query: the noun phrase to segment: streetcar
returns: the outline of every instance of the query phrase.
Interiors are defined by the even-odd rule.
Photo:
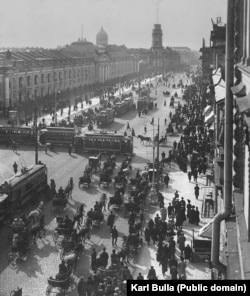
[[[133,137],[121,135],[113,132],[109,132],[100,130],[93,130],[95,131],[87,132],[84,134],[75,136],[75,148],[77,153],[88,152],[93,153],[93,151],[97,153],[102,152],[111,152],[123,154],[133,154]]]
[[[110,123],[114,122],[114,110],[110,108],[105,109],[107,110],[103,110],[99,112],[96,118],[97,124],[97,125],[99,128],[103,128],[109,125]]]
[[[124,99],[120,102],[118,102],[113,106],[114,110],[115,117],[119,117],[123,115],[129,111],[133,109],[133,98],[129,97]]]
[[[47,169],[46,165],[40,164],[38,165],[32,165],[26,168],[22,168],[21,171],[14,176],[9,179],[5,180],[0,186],[0,196],[2,196],[2,201],[5,205],[10,211],[19,209],[29,202],[36,198],[43,190],[47,189]]]
[[[44,129],[40,130],[40,138],[39,136],[40,141],[39,142],[44,145],[46,144],[61,145],[73,145],[74,143],[74,136],[76,135],[76,131],[75,128],[61,127],[46,127],[46,129]]]
[[[29,126],[18,126],[20,127],[14,126],[0,126],[0,144],[4,144],[5,145],[10,146],[13,141],[19,144],[32,145],[36,144],[36,132],[34,128]]]

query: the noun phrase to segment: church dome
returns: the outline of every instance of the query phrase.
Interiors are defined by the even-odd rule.
[[[108,44],[108,35],[104,30],[102,26],[101,29],[96,36],[96,45],[98,45],[107,46]]]

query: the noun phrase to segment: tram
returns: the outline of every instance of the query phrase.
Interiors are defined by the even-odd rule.
[[[29,126],[11,127],[13,126],[0,126],[0,144],[3,144],[8,146],[14,141],[19,144],[30,145],[34,145],[36,142],[36,132],[34,128]]]
[[[115,117],[119,117],[123,115],[129,111],[132,110],[133,106],[133,98],[129,97],[124,99],[123,98],[122,102],[118,102],[113,106],[114,110]]]
[[[123,135],[104,131],[100,130],[94,130],[96,131],[87,132],[84,134],[75,136],[75,148],[77,153],[88,152],[93,153],[93,151],[97,153],[102,152],[114,152],[120,154],[133,154],[133,137]]]
[[[114,122],[114,110],[110,108],[105,109],[107,110],[103,110],[99,112],[96,119],[97,123],[97,125],[99,128],[103,128],[107,126],[111,123]]]
[[[65,145],[74,144],[74,136],[76,135],[76,131],[75,128],[59,127],[47,127],[46,129],[43,129],[40,131],[40,135],[39,140],[40,138],[40,143],[44,145],[45,144],[61,145]]]
[[[33,165],[23,169],[18,173],[14,176],[9,179],[5,180],[0,186],[0,196],[5,196],[4,202],[9,210],[15,210],[20,208],[33,199],[37,198],[38,194],[47,187],[47,180],[48,178],[47,173],[47,169],[46,165]]]

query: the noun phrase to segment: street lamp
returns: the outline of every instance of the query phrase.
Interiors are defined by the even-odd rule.
[[[38,133],[37,118],[38,117],[37,112],[37,106],[35,102],[34,118],[34,122],[35,134],[35,164],[38,164]]]
[[[156,189],[155,182],[155,141],[155,131],[154,126],[156,125],[152,122],[150,123],[153,127],[153,167],[152,180],[152,184],[151,189],[149,194],[150,198],[150,204],[152,205],[156,205],[158,202],[158,193],[159,191],[157,187]],[[158,121],[158,131],[157,140],[159,140],[159,118]],[[158,148],[157,151],[157,159],[159,160],[158,152]],[[158,179],[157,181],[157,186],[158,184]],[[157,175],[158,177],[158,172]]]
[[[59,95],[60,94],[60,90],[57,92],[55,92],[55,115],[54,113],[55,121],[55,125],[57,125],[57,99],[56,101],[57,93]]]

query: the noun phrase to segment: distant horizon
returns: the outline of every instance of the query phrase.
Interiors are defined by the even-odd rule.
[[[0,47],[0,51],[4,49],[4,50],[13,49],[30,49],[34,48],[34,49],[38,48],[47,49],[45,50],[54,49],[58,49],[63,48],[67,46],[67,44],[62,46],[61,45],[55,46],[57,47],[51,47],[51,48],[40,46],[24,46],[20,47],[14,46],[6,46]],[[199,52],[199,48],[198,50],[194,49],[189,48],[191,47],[185,46],[163,46],[163,48],[187,48],[193,51]],[[141,49],[150,50],[151,46],[150,48],[137,47],[139,48],[131,47],[127,47],[126,44],[120,44],[122,45],[114,44],[109,44],[107,45],[125,46],[126,46],[127,49]],[[92,43],[93,45],[97,45],[92,42],[87,40],[87,41]],[[69,47],[72,44],[68,44]],[[71,43],[75,42],[77,41],[74,41]]]
[[[209,38],[212,27],[211,18],[216,22],[217,17],[221,17],[222,22],[226,23],[226,14],[227,0],[115,0],[4,0],[0,0],[2,9],[5,13],[1,15],[0,24],[0,47],[10,48],[41,47],[48,49],[52,49],[72,43],[82,37],[95,44],[96,34],[100,31],[101,27],[107,32],[109,39],[109,44],[124,45],[128,48],[142,48],[149,49],[152,45],[152,31],[155,24],[160,24],[163,32],[163,47],[187,47],[194,51],[198,51],[202,46],[202,39],[205,38],[207,45],[209,42]]]

